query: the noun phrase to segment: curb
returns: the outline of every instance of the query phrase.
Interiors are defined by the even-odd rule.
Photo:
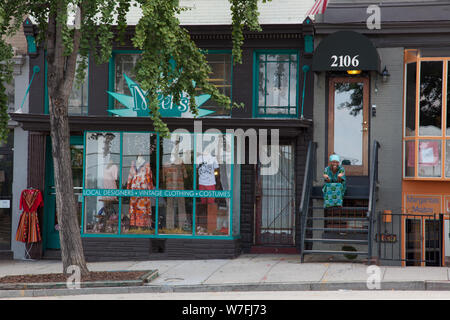
[[[0,298],[36,297],[53,296],[67,296],[97,294],[113,294],[136,293],[199,292],[206,292],[273,291],[327,291],[350,290],[369,290],[365,281],[359,282],[332,282],[320,283],[316,282],[290,283],[265,283],[243,284],[180,285],[154,285],[146,284],[142,286],[114,287],[97,287],[74,289],[42,289],[20,290],[0,290]],[[433,291],[450,290],[450,281],[391,281],[389,282],[382,282],[379,290],[420,291]]]
[[[132,270],[135,271],[145,271],[146,273],[139,277],[138,280],[131,280],[109,281],[102,281],[80,282],[80,289],[91,288],[100,288],[104,289],[109,288],[128,287],[132,287],[143,286],[150,282],[154,279],[158,277],[158,270]],[[2,297],[4,291],[15,291],[44,290],[73,290],[68,288],[66,282],[43,282],[41,283],[8,283],[0,284],[0,297]],[[116,271],[119,272],[131,272],[129,271]]]

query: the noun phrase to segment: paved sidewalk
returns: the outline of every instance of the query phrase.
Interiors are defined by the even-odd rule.
[[[197,260],[126,261],[122,262],[105,262],[87,263],[90,271],[136,270],[157,269],[160,276],[144,287],[98,288],[83,288],[74,290],[64,289],[32,290],[0,290],[0,297],[59,295],[70,295],[96,293],[108,294],[113,293],[168,292],[240,291],[278,291],[327,290],[367,290],[369,285],[375,283],[370,279],[376,279],[376,274],[368,273],[367,265],[356,263],[300,263],[300,255],[292,255],[244,254],[235,259]],[[383,266],[378,268],[380,279],[380,289],[385,290],[450,290],[450,268],[438,267],[389,267]],[[0,261],[0,276],[23,274],[52,273],[62,271],[62,262],[49,260],[31,261],[13,260],[15,261]]]

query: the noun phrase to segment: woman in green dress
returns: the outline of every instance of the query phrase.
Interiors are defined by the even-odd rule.
[[[343,203],[343,198],[345,193],[346,187],[346,180],[345,171],[344,167],[340,165],[340,159],[338,155],[332,154],[329,159],[331,164],[325,168],[323,176],[325,181],[325,183],[322,189],[324,198],[324,208],[337,207],[342,207]]]

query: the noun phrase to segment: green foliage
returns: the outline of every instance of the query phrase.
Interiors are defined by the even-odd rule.
[[[6,93],[6,89],[3,83],[10,83],[12,80],[12,66],[11,59],[13,55],[11,46],[1,39],[0,40],[0,63],[0,82],[0,142],[6,142],[8,135],[9,130],[7,128],[8,123],[9,119],[8,110],[8,97]]]
[[[233,58],[235,63],[242,63],[242,46],[244,41],[244,37],[243,33],[246,26],[250,31],[261,31],[258,19],[259,14],[258,9],[258,0],[229,0],[231,5],[230,9],[232,14],[232,28],[233,50],[232,48]],[[262,0],[263,3],[265,3],[272,0]]]
[[[221,94],[215,86],[208,82],[208,75],[211,71],[203,54],[191,39],[187,30],[181,27],[176,15],[185,9],[180,8],[178,0],[137,0],[136,5],[141,7],[143,14],[135,29],[133,44],[144,52],[136,70],[137,79],[144,90],[149,90],[150,107],[155,129],[165,135],[169,131],[160,117],[157,100],[157,91],[161,91],[164,95],[173,95],[175,103],[179,103],[183,91],[192,97],[196,96],[196,88],[201,88],[203,93],[209,93],[212,99],[222,105],[229,107],[242,107],[242,104],[233,104],[227,96]],[[78,63],[76,75],[65,74],[64,77],[75,77],[76,84],[81,84],[85,76],[90,54],[97,63],[106,63],[110,59],[114,41],[123,44],[127,29],[126,16],[134,1],[127,0],[3,0],[0,6],[0,37],[10,36],[16,32],[27,15],[31,15],[36,22],[37,32],[37,42],[47,48],[50,44],[48,40],[54,29],[56,33],[55,50],[62,46],[63,56],[68,58],[77,47]],[[241,49],[244,39],[243,32],[246,27],[252,31],[260,30],[258,19],[258,0],[229,0],[232,14],[233,62],[243,63]],[[3,119],[7,119],[4,87],[0,86],[1,127],[6,127]],[[11,57],[11,51],[4,41],[0,41],[0,61],[8,61]],[[0,69],[0,80],[4,81],[11,76],[10,64],[1,64]],[[79,15],[80,22],[78,32],[71,22],[75,15]],[[190,108],[194,116],[199,113],[193,98]],[[53,63],[61,63],[48,57],[49,66]],[[50,25],[55,17],[56,29]],[[175,66],[171,65],[170,61],[175,61]],[[74,35],[79,32],[79,39]]]

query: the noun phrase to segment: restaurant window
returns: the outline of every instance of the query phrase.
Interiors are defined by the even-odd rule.
[[[227,238],[238,234],[237,214],[233,215],[234,211],[239,210],[239,205],[233,199],[239,198],[239,183],[233,185],[233,180],[237,178],[232,161],[235,150],[231,134],[206,134],[173,133],[167,138],[160,137],[158,133],[148,132],[85,132],[85,179],[83,193],[84,206],[82,228],[83,236],[113,235],[119,237],[171,237],[175,236]]]
[[[211,69],[209,76],[209,82],[215,86],[223,94],[231,98],[232,90],[232,63],[231,52],[223,51],[208,50],[205,54],[208,63]],[[125,73],[131,80],[136,81],[135,68],[142,54],[137,51],[122,53],[119,51],[114,53],[109,66],[113,68],[114,78],[110,80],[110,88],[114,88],[114,92],[127,95],[131,95],[128,85],[124,76]],[[209,114],[208,117],[212,117],[219,116],[226,117],[231,115],[231,109],[225,106],[220,105],[211,98],[201,105],[202,109],[210,110],[215,112]],[[120,109],[124,107],[119,102],[110,97],[109,105],[114,109]],[[198,95],[202,94],[201,88],[197,88]]]
[[[85,76],[82,83],[78,84],[75,78],[72,86],[72,90],[68,102],[68,111],[69,115],[88,115],[88,67],[85,70]],[[77,61],[76,68],[78,68],[79,61]]]
[[[258,117],[297,117],[298,89],[298,75],[299,71],[298,56],[298,52],[294,50],[288,50],[284,51],[273,51],[255,52],[255,64],[254,68],[255,74],[255,102],[254,114]]]
[[[450,62],[450,57],[423,57],[419,50],[405,50],[405,60],[404,77],[405,81],[404,98],[404,126],[403,141],[404,169],[403,178],[442,180],[450,178],[450,126],[449,99],[450,89],[448,85],[450,78],[448,71]]]

